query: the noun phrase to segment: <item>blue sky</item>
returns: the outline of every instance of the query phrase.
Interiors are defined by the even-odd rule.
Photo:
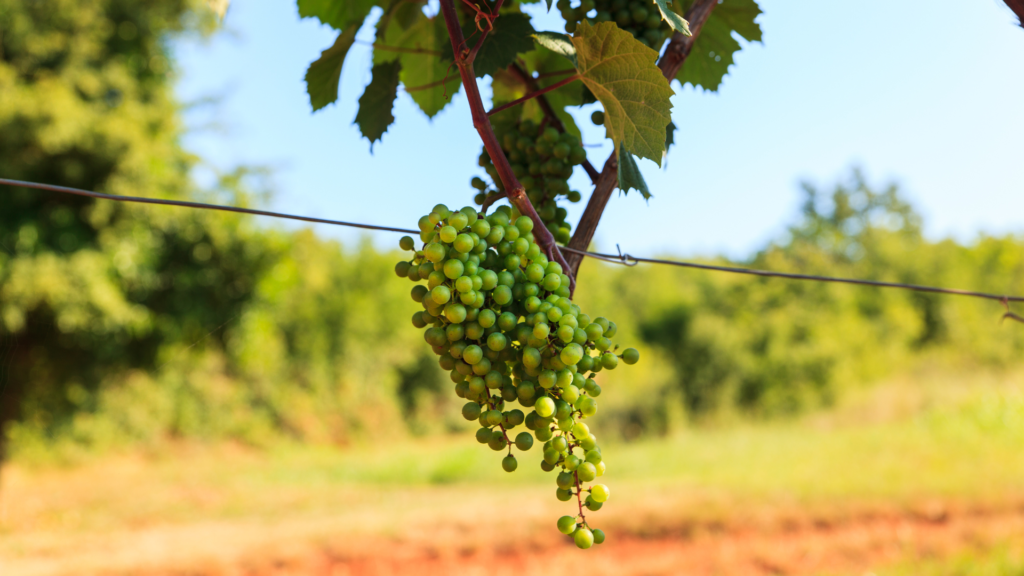
[[[776,236],[794,219],[800,202],[799,182],[807,180],[826,190],[859,166],[877,187],[896,181],[925,217],[927,235],[971,240],[981,233],[1024,232],[1024,31],[1012,25],[1011,15],[1000,0],[950,1],[789,2],[761,0],[764,43],[745,44],[717,94],[676,87],[674,121],[681,128],[664,170],[646,161],[641,165],[654,196],[647,204],[638,194],[612,197],[595,239],[600,248],[620,245],[633,254],[724,254],[741,258]],[[312,115],[302,79],[308,64],[333,42],[336,33],[313,20],[299,20],[294,2],[233,1],[222,30],[206,40],[188,38],[177,41],[179,96],[186,104],[215,96],[217,103],[189,108],[187,146],[220,170],[241,164],[269,166],[273,174],[273,209],[338,219],[409,227],[437,201],[456,207],[470,203],[480,144],[461,93],[431,122],[405,94],[400,94],[395,110],[397,121],[372,152],[353,124],[357,100],[369,79],[370,47],[357,44],[347,56],[338,103]],[[585,108],[578,114],[587,144],[601,141]],[[318,225],[319,233],[355,242],[361,232]],[[587,149],[593,164],[601,165],[611,145]],[[372,238],[381,247],[397,244],[395,235],[380,232]],[[559,30],[556,18],[545,16],[534,22],[538,28]],[[588,198],[587,178],[580,170],[572,184]],[[372,34],[364,28],[358,36],[369,40]],[[569,211],[579,216],[583,202]]]

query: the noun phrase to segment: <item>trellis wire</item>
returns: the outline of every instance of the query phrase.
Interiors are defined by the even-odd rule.
[[[682,261],[635,257],[627,253],[607,254],[577,250],[566,246],[559,249],[604,261],[629,266],[644,263],[667,265],[713,271],[798,280],[850,284],[886,288],[893,288],[924,292],[989,299],[1001,302],[1008,309],[1004,317],[1019,320],[1018,316],[1009,312],[1008,302],[1024,302],[1024,296],[1011,296],[964,290],[901,283],[778,272],[746,268],[705,264]],[[204,203],[107,194],[68,187],[10,179],[0,178],[0,184],[45,190],[107,200],[214,210],[366,229],[404,233],[419,235],[418,230],[357,223],[245,208]]]

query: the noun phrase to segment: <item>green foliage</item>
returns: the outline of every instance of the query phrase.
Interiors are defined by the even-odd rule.
[[[495,20],[493,29],[484,41],[474,61],[474,70],[477,77],[494,74],[514,63],[518,55],[534,49],[533,36],[535,32],[527,15],[519,13],[508,13]],[[463,24],[462,31],[468,46],[473,47],[480,33],[475,22],[471,20]],[[451,63],[454,59],[450,42],[445,42],[442,59]]]
[[[375,48],[373,58],[375,64],[399,60],[401,64],[400,80],[413,100],[428,117],[433,117],[446,106],[461,84],[460,77],[450,61],[444,60],[441,56],[446,46],[450,49],[450,43],[443,19],[439,17],[429,18],[421,12],[417,12],[412,24],[406,28],[390,25],[383,32],[383,41],[386,46],[403,50],[398,51]]]
[[[651,194],[635,160],[634,156],[624,147],[620,147],[618,153],[618,184],[623,193],[627,193],[631,189],[635,189],[639,191],[645,199],[649,199]]]
[[[572,42],[571,38],[563,34],[551,32],[539,32],[533,35],[537,43],[547,49],[565,58],[571,63],[573,67],[578,67],[575,47]]]
[[[673,30],[687,36],[692,36],[688,22],[678,14],[671,9],[668,4],[672,4],[671,0],[653,0],[657,6],[663,20],[667,22]]]
[[[310,102],[314,112],[323,108],[337,100],[341,73],[346,56],[355,40],[355,35],[359,28],[360,24],[353,24],[340,32],[333,46],[322,52],[320,58],[310,64],[305,76]]]
[[[392,110],[397,94],[401,64],[396,60],[392,62],[377,64],[372,68],[372,79],[359,100],[359,109],[354,122],[358,125],[363,136],[371,141],[371,151],[374,142],[379,141],[388,128],[394,121]]]
[[[755,0],[723,0],[714,9],[697,37],[684,65],[676,75],[676,79],[683,85],[687,83],[712,91],[717,91],[734,60],[734,54],[742,48],[733,35],[735,34],[749,42],[761,42],[761,30],[755,19],[761,12]],[[685,12],[692,4],[693,0],[676,0],[682,3]]]
[[[639,42],[630,34],[621,30],[613,23],[600,23],[595,26],[582,22],[573,40],[582,81],[604,106],[607,137],[612,139],[617,150],[622,146],[637,156],[651,159],[660,165],[665,148],[666,127],[671,120],[670,116],[672,91],[660,70],[655,64],[657,53]]]
[[[353,25],[360,26],[375,4],[374,0],[297,0],[298,9],[300,17],[305,18],[315,17],[324,24],[330,26],[339,31],[346,30]]]

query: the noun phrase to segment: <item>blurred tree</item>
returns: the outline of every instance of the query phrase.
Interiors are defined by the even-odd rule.
[[[173,341],[194,341],[237,314],[270,256],[241,218],[226,219],[203,213],[133,206],[32,190],[7,188],[0,192],[0,333],[9,352],[0,375],[0,430],[7,430],[12,419],[31,419],[38,428],[54,432],[70,423],[76,411],[89,409],[98,386],[111,373],[132,369],[153,370],[157,365],[162,344]],[[169,35],[207,26],[186,0],[1,0],[0,5],[0,175],[119,194],[183,197],[195,194],[188,176],[194,161],[180,146],[179,110],[172,93],[172,62],[167,43]],[[241,173],[225,178],[222,189],[239,191]]]

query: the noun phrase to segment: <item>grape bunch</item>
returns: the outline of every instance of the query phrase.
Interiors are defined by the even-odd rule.
[[[614,21],[620,28],[631,33],[641,43],[656,50],[660,49],[665,40],[671,36],[672,31],[667,22],[663,21],[659,12],[653,3],[636,0],[582,0],[576,8],[571,6],[571,0],[558,0],[557,6],[566,22],[565,29],[570,34],[575,32],[579,22],[585,19],[591,24],[602,22]],[[594,17],[587,15],[596,10]]]
[[[504,131],[496,134],[516,176],[519,180],[544,223],[558,242],[566,245],[571,237],[571,225],[566,221],[567,211],[556,203],[557,197],[564,196],[571,202],[578,202],[581,197],[580,192],[570,190],[568,180],[575,166],[582,164],[586,158],[586,154],[577,137],[568,133],[560,133],[552,127],[541,128],[530,120],[522,120]],[[480,191],[474,199],[481,206],[488,195],[504,192],[501,181],[488,153],[484,150],[480,156],[479,163],[488,173],[498,190],[492,192],[481,178],[473,178],[472,185]]]
[[[528,452],[536,441],[543,442],[541,469],[558,472],[556,497],[563,502],[576,497],[579,515],[561,517],[557,522],[558,531],[572,536],[577,546],[584,549],[604,542],[604,532],[590,529],[582,510],[598,511],[609,496],[609,489],[604,483],[583,487],[604,474],[606,467],[598,441],[584,420],[596,414],[601,388],[594,379],[595,373],[638,361],[639,353],[631,347],[619,353],[610,339],[618,332],[615,323],[601,317],[591,318],[570,300],[569,280],[557,262],[550,262],[533,238],[534,221],[503,205],[486,218],[469,206],[454,212],[441,204],[419,220],[421,246],[409,235],[400,240],[400,248],[414,252],[411,260],[397,262],[396,273],[415,282],[410,296],[424,307],[411,317],[414,326],[425,330],[424,337],[455,384],[455,394],[467,400],[461,411],[466,419],[480,422],[475,439],[498,453],[508,450],[500,465],[510,473],[519,467],[512,448]],[[526,430],[514,432],[521,424]]]

